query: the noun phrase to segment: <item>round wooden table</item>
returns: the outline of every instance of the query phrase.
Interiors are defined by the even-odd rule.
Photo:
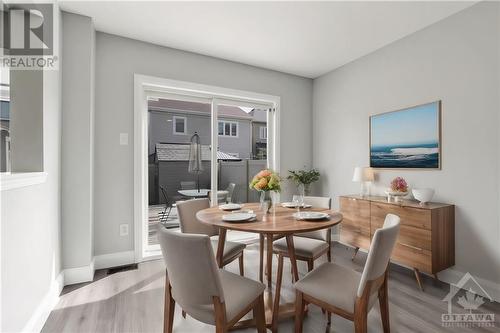
[[[260,234],[260,272],[259,276],[261,283],[263,280],[263,256],[264,238],[267,238],[267,253],[266,268],[269,292],[265,294],[266,302],[266,324],[275,332],[277,328],[278,319],[286,318],[294,316],[294,303],[279,304],[282,272],[278,272],[274,302],[271,291],[273,242],[277,236],[282,236],[286,237],[288,252],[291,263],[293,276],[295,281],[299,279],[293,239],[293,235],[299,233],[319,230],[332,227],[338,224],[342,221],[342,215],[338,212],[333,211],[326,209],[310,208],[304,210],[309,211],[327,212],[331,217],[328,219],[317,221],[298,221],[291,215],[296,212],[296,209],[286,208],[279,206],[274,207],[271,213],[265,214],[260,210],[260,203],[249,203],[243,205],[242,210],[253,210],[257,216],[256,221],[248,222],[231,223],[222,221],[222,216],[231,212],[223,211],[216,206],[199,211],[196,216],[201,223],[219,227],[219,239],[216,257],[218,265],[222,268],[223,259],[223,252],[227,230],[235,230]],[[243,327],[248,326],[249,322],[242,322],[239,327]]]

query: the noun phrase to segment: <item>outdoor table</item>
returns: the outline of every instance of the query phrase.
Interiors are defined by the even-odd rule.
[[[272,269],[273,240],[279,235],[286,237],[287,245],[292,268],[292,272],[295,282],[299,279],[294,247],[293,234],[319,230],[332,227],[338,224],[342,221],[342,214],[333,210],[313,208],[307,210],[310,211],[327,212],[330,216],[329,220],[309,221],[297,220],[291,215],[297,210],[278,206],[273,208],[271,213],[265,214],[260,210],[260,203],[248,203],[243,206],[242,210],[253,210],[257,216],[256,221],[250,222],[242,222],[234,223],[222,221],[222,216],[230,212],[220,210],[218,207],[212,207],[199,211],[196,215],[197,219],[202,223],[215,226],[219,228],[219,239],[216,257],[218,265],[222,268],[223,259],[223,252],[227,230],[234,230],[246,232],[257,233],[260,235],[260,247],[263,248],[264,244],[264,238],[267,238],[266,268],[268,283],[268,292],[264,293],[266,308],[266,324],[273,332],[277,331],[278,320],[293,317],[295,313],[295,303],[279,304],[281,288],[281,278],[282,272],[278,272],[274,301],[273,300],[271,287]],[[240,321],[238,328],[247,327],[256,325],[252,320]],[[263,282],[263,252],[261,249],[259,281]]]
[[[189,190],[178,190],[178,193],[185,197],[198,198],[208,197],[208,193],[211,189],[201,189],[199,190],[195,189],[191,189]],[[223,197],[223,196],[228,194],[228,191],[224,190],[220,190],[216,192],[218,197]]]

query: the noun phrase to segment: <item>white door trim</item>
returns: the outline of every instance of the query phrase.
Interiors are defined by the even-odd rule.
[[[212,100],[213,105],[217,105],[217,101],[226,100],[237,101],[244,105],[251,105],[262,108],[273,108],[275,111],[268,113],[268,138],[272,137],[271,145],[268,145],[268,157],[268,167],[279,171],[279,123],[280,97],[276,96],[203,84],[168,79],[138,74],[134,74],[134,243],[135,261],[139,262],[144,260],[154,253],[147,252],[147,245],[145,241],[147,233],[147,224],[142,222],[148,219],[148,191],[147,172],[148,168],[147,161],[147,147],[148,141],[147,134],[147,92],[160,92],[169,94],[182,95]],[[217,142],[217,120],[216,116],[212,124],[214,127],[215,141],[212,137],[213,142]],[[212,114],[217,114],[216,108],[212,108]],[[216,188],[217,183],[211,183]],[[213,188],[211,193],[217,193]],[[156,256],[158,251],[153,251]],[[216,149],[212,155],[216,155]]]

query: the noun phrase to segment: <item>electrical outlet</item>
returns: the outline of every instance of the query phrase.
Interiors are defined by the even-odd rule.
[[[129,225],[127,224],[120,224],[119,229],[120,236],[127,236],[129,233]]]

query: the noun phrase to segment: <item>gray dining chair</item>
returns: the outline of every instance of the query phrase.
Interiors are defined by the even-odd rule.
[[[295,283],[296,295],[295,333],[301,333],[302,329],[305,305],[311,303],[320,306],[323,310],[328,312],[328,324],[331,324],[331,313],[334,313],[354,322],[355,333],[367,333],[367,316],[378,297],[384,333],[390,333],[388,299],[388,267],[391,255],[399,233],[400,223],[400,217],[388,213],[382,228],[376,230],[373,237],[365,266],[361,274],[349,268],[333,263],[325,263],[307,274],[304,278]]]
[[[314,267],[314,261],[326,253],[327,255],[328,262],[331,262],[331,228],[298,234],[293,236],[296,258],[297,260],[306,261],[308,266],[308,271],[311,271]],[[331,198],[327,197],[305,196],[304,199],[304,203],[310,205],[314,208],[318,208],[331,209]],[[273,242],[273,253],[286,257],[289,257],[287,243],[284,237]]]
[[[206,324],[215,325],[217,332],[226,332],[252,309],[258,333],[264,333],[266,330],[263,292],[266,288],[263,284],[218,268],[212,249],[212,243],[208,235],[175,233],[160,226],[158,237],[166,266],[164,309],[164,332],[169,333],[173,331],[174,316],[176,302],[193,318]]]
[[[201,199],[196,199],[184,201],[177,201],[177,211],[179,219],[180,227],[182,233],[199,234],[205,234],[211,238],[214,254],[217,250],[219,229],[216,227],[203,224],[196,217],[196,213],[199,211],[210,207],[208,198],[203,198]],[[244,276],[244,262],[243,255],[246,245],[242,243],[226,241],[225,243],[223,255],[223,267],[238,258],[239,260],[239,265],[240,275]]]

